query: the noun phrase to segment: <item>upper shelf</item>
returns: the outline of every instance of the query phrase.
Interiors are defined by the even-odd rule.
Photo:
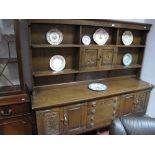
[[[129,47],[134,48],[143,48],[146,46],[144,45],[132,45],[128,46],[122,45],[87,45],[73,44],[65,44],[55,45],[41,44],[32,44],[32,46],[31,44],[32,48],[63,48],[67,47],[65,48],[72,47],[116,47],[131,48]]]

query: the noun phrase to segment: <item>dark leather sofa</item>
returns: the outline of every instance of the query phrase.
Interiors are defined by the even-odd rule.
[[[155,118],[145,117],[146,116],[141,116],[127,115],[129,116],[124,116],[114,119],[111,124],[109,132],[110,135],[155,135]]]

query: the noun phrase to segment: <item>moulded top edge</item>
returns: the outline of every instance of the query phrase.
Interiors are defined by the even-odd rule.
[[[145,30],[149,30],[151,26],[151,24],[141,23],[125,21],[113,20],[91,19],[31,19],[33,20],[29,20],[29,24],[38,24],[36,23],[41,24],[64,24],[75,25],[79,25],[96,26],[100,26],[116,28],[125,28],[130,29]]]

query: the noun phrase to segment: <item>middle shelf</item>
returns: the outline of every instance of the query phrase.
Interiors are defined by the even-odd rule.
[[[129,66],[118,65],[114,65],[106,66],[101,68],[95,69],[97,68],[84,69],[80,70],[72,69],[65,69],[61,71],[58,72],[50,70],[42,71],[34,71],[33,74],[34,77],[38,77],[51,76],[57,75],[74,74],[82,73],[95,72],[104,71],[117,70],[132,69],[136,69],[141,68],[141,65],[137,64],[133,64]]]

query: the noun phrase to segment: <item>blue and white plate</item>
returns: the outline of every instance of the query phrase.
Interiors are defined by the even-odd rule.
[[[88,35],[84,35],[82,38],[82,43],[85,45],[89,45],[91,43],[91,39]]]
[[[125,66],[129,66],[132,62],[132,55],[130,53],[126,53],[123,57],[123,63]]]
[[[105,84],[99,83],[90,83],[88,86],[89,89],[96,91],[103,91],[107,89],[107,86]]]

